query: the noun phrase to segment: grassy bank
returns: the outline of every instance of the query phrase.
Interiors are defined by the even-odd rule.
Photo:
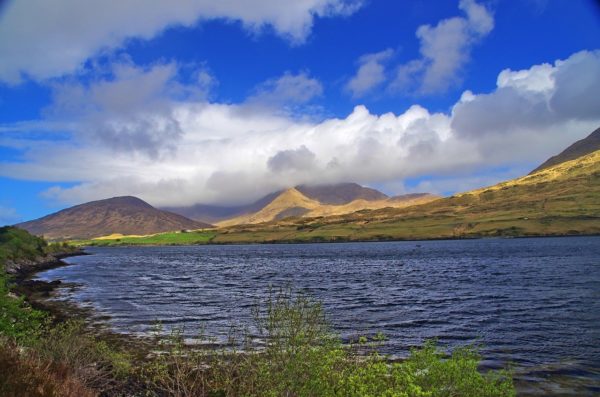
[[[266,345],[259,347],[244,332],[232,333],[229,347],[224,349],[194,348],[184,344],[180,333],[175,332],[168,336],[159,334],[153,339],[116,338],[88,327],[80,320],[57,321],[48,313],[34,309],[21,297],[14,296],[11,290],[13,283],[3,268],[8,261],[31,260],[56,247],[50,247],[42,240],[9,227],[0,230],[0,249],[3,269],[0,273],[0,395],[7,396],[231,396],[513,396],[515,392],[510,373],[503,371],[479,372],[480,358],[476,349],[469,347],[455,349],[450,355],[431,342],[414,350],[405,361],[392,363],[376,349],[384,340],[380,335],[373,338],[360,337],[353,345],[343,344],[329,326],[320,304],[301,294],[284,291],[272,294],[253,310],[254,328]]]

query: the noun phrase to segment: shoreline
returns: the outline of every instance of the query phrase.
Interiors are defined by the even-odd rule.
[[[106,244],[86,244],[77,247],[163,247],[194,246],[217,246],[240,245],[267,245],[271,244],[275,245],[330,244],[361,243],[413,242],[446,241],[450,241],[510,239],[561,238],[594,237],[600,236],[600,233],[586,233],[584,234],[557,234],[535,235],[505,236],[476,236],[454,237],[436,237],[416,239],[391,238],[387,239],[350,239],[342,237],[329,239],[329,240],[317,238],[313,239],[286,239],[262,241],[255,240],[241,241],[221,241],[215,242],[211,241],[199,243],[123,243],[106,239],[96,241],[107,242]],[[72,242],[77,244],[77,239]],[[82,255],[89,255],[89,253],[85,253]],[[88,241],[95,241],[97,240],[85,240]]]
[[[89,310],[69,301],[55,301],[51,300],[52,294],[57,288],[67,285],[61,280],[48,281],[38,280],[34,280],[35,275],[41,272],[71,265],[63,260],[65,258],[90,254],[81,249],[71,252],[62,252],[55,254],[51,254],[45,257],[39,257],[32,260],[21,260],[12,262],[8,264],[6,272],[12,278],[13,286],[10,291],[23,297],[32,308],[48,313],[54,320],[59,322],[71,319],[82,319],[91,325],[93,322],[92,314]]]
[[[36,274],[40,272],[70,265],[62,259],[77,256],[90,255],[81,248],[77,248],[77,250],[72,252],[61,252],[54,254],[50,254],[44,257],[39,257],[32,260],[25,260],[9,261],[6,265],[6,273],[14,278],[15,284],[20,284],[25,281],[31,279]]]

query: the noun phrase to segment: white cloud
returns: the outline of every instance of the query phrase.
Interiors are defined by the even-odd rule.
[[[350,79],[346,85],[346,89],[351,93],[353,97],[360,97],[382,83],[386,80],[384,62],[390,58],[393,54],[393,49],[387,49],[377,53],[363,55],[358,61],[359,67],[355,76]]]
[[[278,34],[295,43],[303,42],[311,30],[315,17],[325,17],[351,14],[361,5],[358,1],[333,0],[308,0],[291,2],[276,0],[232,0],[226,1],[196,0],[158,1],[132,0],[87,2],[76,0],[62,0],[49,2],[44,0],[11,1],[0,16],[0,81],[18,84],[24,75],[39,80],[77,72],[86,60],[104,52],[110,52],[124,45],[128,39],[151,39],[170,27],[177,26],[191,27],[205,20],[222,19],[229,21],[239,21],[249,32],[258,33],[268,26]]]
[[[70,188],[52,188],[46,195],[69,204],[118,195],[134,194],[156,205],[185,205],[201,202],[216,203],[248,202],[274,190],[303,183],[330,183],[348,181],[374,185],[394,184],[409,178],[426,178],[420,187],[446,191],[449,184],[468,186],[487,170],[501,167],[515,169],[531,168],[600,126],[600,103],[594,99],[600,83],[600,51],[583,51],[563,60],[518,71],[507,70],[500,73],[496,89],[488,93],[465,92],[450,113],[433,113],[416,104],[401,114],[373,114],[363,106],[357,106],[347,117],[312,121],[296,118],[268,107],[256,108],[247,103],[231,104],[212,103],[198,96],[164,95],[180,84],[172,78],[177,67],[166,63],[145,69],[135,68],[108,80],[100,79],[83,88],[73,85],[56,97],[56,109],[70,109],[52,114],[51,125],[70,125],[73,139],[40,141],[18,133],[20,126],[7,126],[0,130],[0,137],[10,135],[12,144],[29,143],[22,162],[0,162],[0,175],[23,179],[79,182]],[[115,128],[103,137],[101,131],[88,132],[90,107],[94,116],[92,126],[134,125],[143,114],[142,102],[155,106],[156,128],[144,142],[151,142],[156,151],[134,147],[136,140],[128,136],[133,129]],[[129,79],[152,79],[147,92],[121,99],[125,114],[102,102],[116,95],[124,95]],[[177,134],[160,126],[177,125]],[[194,85],[180,88],[194,93]]]
[[[207,91],[214,83],[215,79],[205,70],[200,68],[193,73],[193,83],[188,85],[181,84],[178,79],[178,65],[174,63],[157,64],[150,67],[137,67],[128,62],[119,62],[112,65],[108,78],[92,79],[91,83],[83,84],[76,82],[57,83],[53,85],[54,90],[52,106],[45,110],[49,119],[68,119],[72,124],[70,131],[76,131],[80,138],[101,142],[116,150],[144,152],[155,158],[173,150],[182,132],[179,121],[175,113],[178,102],[194,100],[198,101],[206,98]]]
[[[309,76],[305,71],[295,75],[287,71],[280,77],[268,80],[257,87],[254,94],[247,100],[247,104],[271,106],[278,106],[290,104],[304,104],[321,95],[323,91],[321,83],[316,79]]]
[[[397,75],[391,86],[392,90],[414,92],[418,94],[432,94],[443,92],[460,80],[460,74],[470,57],[472,46],[490,33],[494,26],[494,20],[489,10],[472,0],[461,0],[458,7],[465,13],[467,17],[455,17],[442,20],[436,26],[422,25],[416,30],[416,35],[420,42],[420,49],[421,57],[407,62],[397,68]]]
[[[297,149],[293,149],[283,150],[278,152],[267,160],[267,166],[270,171],[277,174],[294,172],[310,173],[315,169],[316,155],[305,146],[303,145]]]

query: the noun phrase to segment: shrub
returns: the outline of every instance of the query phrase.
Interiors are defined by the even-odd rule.
[[[81,397],[96,396],[95,392],[85,387],[72,373],[71,369],[67,366],[42,359],[34,351],[22,348],[4,339],[0,341],[0,395],[8,397]]]
[[[78,320],[71,320],[48,327],[42,336],[32,346],[41,358],[49,362],[57,363],[71,369],[72,377],[87,387],[105,391],[120,386],[120,381],[126,378],[131,371],[131,358],[124,352],[116,350],[105,341],[98,339],[85,328],[85,324]]]
[[[142,370],[148,389],[159,395],[188,396],[371,396],[406,397],[477,396],[502,397],[516,395],[509,371],[480,373],[477,368],[481,358],[474,347],[457,348],[449,357],[431,341],[421,349],[414,349],[404,362],[390,364],[386,357],[378,354],[376,348],[382,339],[380,335],[371,340],[361,337],[358,345],[344,345],[332,331],[326,321],[320,304],[300,294],[281,292],[270,296],[265,305],[254,310],[255,326],[265,344],[261,349],[250,343],[247,335],[242,339],[231,338],[232,348],[213,351],[202,349],[186,349],[181,333],[177,332],[160,342],[161,350]]]
[[[23,343],[34,340],[39,337],[47,320],[47,315],[43,312],[31,308],[23,299],[10,294],[7,277],[3,270],[0,270],[0,335],[4,336]]]

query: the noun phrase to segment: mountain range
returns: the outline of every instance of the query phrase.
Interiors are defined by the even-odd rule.
[[[216,224],[237,218],[241,220],[252,215],[260,211],[270,204],[281,195],[289,195],[288,189],[274,192],[268,194],[256,201],[246,205],[234,206],[220,206],[200,204],[186,207],[165,207],[164,210],[174,212],[192,219],[208,223]],[[374,189],[368,188],[355,183],[338,183],[340,184],[322,185],[300,185],[293,188],[310,200],[316,201],[320,204],[325,205],[344,205],[356,200],[373,201],[384,200],[389,198],[387,195]],[[281,199],[277,201],[285,201],[285,199]]]
[[[237,225],[218,230],[215,236],[211,239],[211,243],[290,242],[355,241],[410,240],[452,238],[508,237],[581,235],[600,234],[600,149],[587,155],[555,165],[532,174],[495,185],[403,208],[387,208],[314,218],[291,218],[254,225]]]
[[[302,185],[271,193],[248,205],[234,206],[197,205],[188,207],[174,207],[158,209],[135,197],[117,197],[78,205],[38,219],[16,225],[33,233],[51,239],[86,239],[111,235],[146,235],[172,231],[212,228],[215,224],[214,242],[230,242],[327,239],[386,239],[451,237],[493,235],[522,235],[600,233],[600,202],[600,127],[586,138],[575,143],[559,154],[549,159],[527,176],[493,186],[443,198],[425,193],[390,197],[376,190],[353,183],[344,183],[332,185]]]

